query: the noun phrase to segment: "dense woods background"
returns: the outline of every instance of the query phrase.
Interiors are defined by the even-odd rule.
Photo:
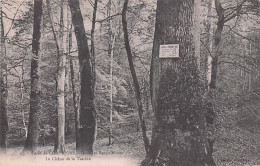
[[[22,0],[2,0],[0,6],[1,19],[0,114],[0,149],[3,154],[12,155],[44,153],[66,154],[123,156],[134,159],[143,165],[233,165],[260,164],[260,53],[259,0],[136,0],[132,1],[124,0]],[[159,59],[159,45],[180,43],[180,59]]]

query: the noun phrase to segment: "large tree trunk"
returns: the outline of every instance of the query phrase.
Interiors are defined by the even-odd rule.
[[[129,65],[132,77],[135,90],[135,93],[138,107],[139,117],[141,125],[143,139],[146,153],[148,154],[149,150],[149,142],[148,138],[146,134],[146,127],[144,118],[143,113],[144,112],[142,102],[140,90],[140,88],[134,65],[132,55],[131,49],[129,41],[127,25],[127,21],[126,14],[128,4],[128,0],[125,0],[123,9],[122,14],[122,20],[124,35],[125,46],[127,54]]]
[[[4,29],[2,13],[2,1],[0,1],[0,24],[1,24],[0,27],[1,43],[0,68],[0,153],[5,153],[7,145],[7,137],[8,127],[7,108],[7,75],[5,78],[4,73],[5,70],[6,70],[5,55],[5,48]],[[6,75],[7,73],[5,71],[5,73]]]
[[[94,106],[94,94],[92,86],[92,75],[90,63],[90,54],[88,46],[87,39],[83,22],[82,13],[81,15],[79,0],[69,0],[69,5],[71,10],[72,20],[77,41],[78,49],[78,55],[80,67],[80,77],[81,85],[80,96],[79,115],[78,134],[78,138],[76,144],[76,149],[77,153],[93,155],[93,145],[95,140],[96,132],[96,112]]]
[[[195,48],[195,42],[200,42],[200,40],[196,40],[195,30],[198,29],[194,23],[194,8],[199,1],[195,0],[157,0],[157,6],[156,19],[151,68],[151,88],[152,104],[155,117],[153,129],[152,140],[148,157],[143,161],[142,165],[165,165],[170,166],[174,165],[197,166],[215,165],[214,161],[210,152],[207,138],[205,114],[205,108],[202,101],[202,83],[200,82],[198,64],[198,53]],[[167,58],[159,59],[159,47],[164,44],[179,44],[179,54],[180,58]]]
[[[42,6],[42,0],[34,0],[34,19],[33,32],[32,49],[31,70],[31,84],[30,105],[29,122],[28,129],[28,133],[26,141],[23,152],[28,152],[32,153],[36,151],[38,145],[39,129],[39,119],[41,106],[40,105],[40,91],[41,85],[39,75],[40,70],[39,65],[40,57],[39,52],[40,48],[41,28],[43,11]]]

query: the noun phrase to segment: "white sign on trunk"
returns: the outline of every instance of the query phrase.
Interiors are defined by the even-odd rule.
[[[179,56],[179,44],[167,44],[165,45],[160,45],[159,56],[159,58],[178,58]]]

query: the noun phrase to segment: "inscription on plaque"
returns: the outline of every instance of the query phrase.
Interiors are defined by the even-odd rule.
[[[159,56],[159,58],[178,58],[179,56],[179,44],[168,44],[166,45],[160,45]]]

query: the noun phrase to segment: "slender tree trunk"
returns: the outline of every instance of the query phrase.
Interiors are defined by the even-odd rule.
[[[71,82],[72,90],[73,100],[73,104],[75,115],[75,125],[76,139],[80,138],[79,137],[79,134],[78,127],[77,127],[80,122],[79,121],[79,116],[78,103],[76,91],[75,86],[75,78],[74,69],[73,60],[71,56],[69,61],[70,63],[70,70]],[[77,140],[76,142],[78,142]]]
[[[69,96],[71,88],[70,87],[70,63],[68,59],[70,55],[70,37],[72,26],[70,16],[69,7],[66,3],[65,8],[65,15],[64,19],[66,22],[67,23],[63,25],[66,27],[65,34],[66,40],[64,40],[64,52],[66,57],[65,74],[65,102],[65,138],[67,134],[71,133],[72,129],[70,123],[70,119],[69,112],[66,108],[69,107],[70,95]]]
[[[94,6],[93,9],[92,23],[91,34],[91,48],[90,52],[91,56],[91,62],[92,78],[92,83],[93,99],[94,97],[93,101],[95,98],[95,93],[96,77],[96,68],[95,51],[95,30],[96,20],[96,16],[98,4],[98,0],[95,0]],[[97,129],[97,125],[96,123],[95,130],[96,130],[95,133],[95,138],[93,139],[96,139]],[[94,101],[93,102],[94,104]]]
[[[213,35],[213,26],[212,11],[214,7],[214,0],[209,0],[207,6],[208,10],[206,26],[206,37],[204,43],[205,49],[206,47],[204,54],[202,61],[203,61],[203,65],[201,66],[202,76],[203,83],[205,91],[204,93],[205,95],[205,103],[207,112],[206,113],[206,118],[207,126],[209,130],[212,130],[212,126],[214,121],[215,116],[213,104],[212,99],[213,101],[213,89],[209,89],[209,85],[211,78],[211,73],[212,67],[211,63],[212,59],[212,53],[213,41],[212,43]],[[212,132],[209,132],[208,141],[210,149],[210,153],[213,153],[213,144],[214,140],[212,136]]]
[[[95,0],[94,6],[93,9],[92,23],[91,34],[91,51],[90,49],[91,55],[91,61],[92,77],[92,85],[93,91],[95,94],[95,90],[96,76],[95,61],[95,35],[94,36],[95,32],[96,16],[97,10],[98,0]]]
[[[60,7],[60,13],[59,42],[59,46],[58,65],[57,85],[57,110],[58,116],[57,121],[58,119],[56,134],[56,138],[54,150],[55,153],[64,153],[65,149],[65,92],[65,78],[66,56],[64,53],[65,44],[64,33],[64,7],[64,2],[65,1],[61,0]]]
[[[79,135],[76,144],[76,149],[77,153],[84,154],[93,155],[93,145],[95,140],[96,132],[96,113],[94,105],[94,94],[92,86],[92,75],[90,61],[90,54],[88,46],[87,39],[83,22],[82,13],[81,15],[79,0],[69,0],[69,4],[71,12],[72,19],[72,23],[74,27],[74,31],[76,36],[78,48],[78,54],[80,69],[80,83],[81,87],[80,92],[79,118],[80,125],[78,124]]]
[[[79,136],[78,124],[80,124],[79,119],[79,114],[78,103],[76,91],[75,84],[75,76],[74,72],[73,57],[70,56],[71,52],[72,42],[72,32],[70,28],[69,37],[69,41],[68,56],[70,57],[69,61],[70,67],[70,73],[71,83],[73,99],[73,104],[75,115],[75,126],[76,138],[76,142],[80,141],[78,140]]]
[[[205,79],[205,89],[209,89],[209,85],[211,74],[211,60],[212,48],[213,42],[212,44],[213,34],[213,20],[212,15],[213,11],[212,11],[214,7],[214,0],[209,0],[207,7],[208,9],[207,19],[206,26],[206,35],[205,44],[206,50],[204,54],[203,64],[204,64],[202,69],[204,73],[203,78],[204,81]]]
[[[109,128],[109,132],[108,130],[109,136],[109,141],[108,145],[111,145],[112,143],[112,132],[113,116],[113,69],[114,53],[115,37],[115,35],[111,35],[110,40],[112,43],[110,44],[109,42],[109,47],[110,63],[110,108],[109,123],[110,123]],[[112,34],[112,29],[111,32]],[[111,26],[111,23],[110,24]]]
[[[33,32],[32,49],[31,70],[31,84],[30,105],[29,121],[28,130],[28,134],[24,148],[23,152],[27,152],[32,153],[36,151],[38,145],[39,129],[39,119],[41,106],[40,105],[40,95],[41,89],[40,75],[39,77],[40,71],[39,65],[40,57],[40,53],[39,55],[40,48],[41,28],[43,11],[42,6],[42,0],[34,0],[34,19]]]
[[[23,105],[24,94],[23,93],[23,84],[21,84],[20,89],[20,94],[21,92],[20,96],[21,94],[20,102],[20,106],[22,118],[23,127],[25,131],[25,136],[27,136],[28,130],[26,126],[25,117],[25,115]]]
[[[222,54],[221,43],[222,34],[225,22],[226,22],[235,17],[239,15],[241,9],[246,0],[243,1],[239,4],[237,6],[233,15],[229,17],[225,17],[223,8],[220,0],[214,0],[215,2],[215,7],[218,21],[217,22],[217,26],[214,35],[214,39],[212,47],[211,61],[210,80],[209,85],[209,89],[206,95],[207,97],[207,112],[206,116],[207,124],[211,126],[214,122],[215,116],[214,107],[215,107],[212,101],[215,99],[216,93],[215,93],[217,85],[217,76],[218,72],[219,58]],[[210,139],[209,138],[210,152],[213,153],[213,146],[214,140]]]
[[[57,101],[57,118],[56,135],[54,148],[54,152],[57,153],[61,153],[63,154],[65,150],[65,98],[65,74],[66,60],[66,56],[64,53],[64,45],[65,41],[64,36],[64,23],[63,18],[64,14],[63,8],[64,4],[63,0],[61,0],[60,7],[60,23],[59,32],[59,36],[58,38],[55,32],[53,23],[51,15],[52,11],[51,13],[50,1],[48,0],[45,2],[47,3],[48,15],[51,23],[51,27],[55,42],[57,51],[57,56],[58,60],[57,71],[56,85]]]
[[[77,127],[80,122],[79,121],[79,116],[78,103],[76,91],[75,86],[75,78],[74,69],[73,60],[71,56],[69,61],[70,63],[70,70],[71,82],[72,90],[73,100],[73,104],[75,115],[75,126],[76,138],[76,142],[78,142],[79,134],[78,127]]]
[[[129,41],[128,31],[127,26],[127,22],[126,13],[128,4],[128,0],[125,0],[123,9],[122,14],[122,23],[123,27],[124,35],[125,46],[128,58],[129,65],[132,77],[135,90],[135,93],[138,107],[139,117],[141,125],[142,132],[145,149],[145,150],[148,155],[149,149],[149,142],[148,138],[146,134],[146,127],[144,118],[143,113],[144,112],[141,97],[140,88],[134,65],[132,55],[131,49]]]
[[[215,0],[215,5],[216,11],[218,16],[217,27],[215,31],[214,38],[214,43],[213,48],[214,50],[212,56],[212,62],[211,75],[211,79],[209,84],[209,88],[211,89],[215,89],[216,87],[217,74],[218,68],[218,59],[221,54],[222,54],[220,46],[221,46],[221,38],[224,25],[225,21],[224,14],[224,9],[223,9],[221,4],[219,0]]]
[[[207,111],[206,116],[207,126],[213,125],[214,124],[215,114],[215,107],[212,101],[215,99],[215,92],[217,79],[218,67],[219,56],[222,54],[221,45],[221,41],[222,33],[225,21],[224,18],[224,10],[219,0],[215,0],[215,6],[218,18],[217,25],[214,36],[214,41],[212,45],[211,63],[210,76],[210,81],[208,85],[209,88],[207,92],[206,93],[207,98],[206,102],[207,100],[206,106],[207,104]],[[214,139],[210,138],[208,140],[210,150],[211,155],[213,152],[213,147]]]
[[[110,104],[109,119],[109,123],[108,136],[109,134],[108,141],[108,145],[111,145],[112,143],[112,133],[113,115],[113,69],[114,51],[115,37],[115,33],[113,33],[112,24],[112,23],[111,19],[109,19],[109,33],[108,50],[108,55],[110,58]],[[109,1],[107,5],[107,14],[109,18],[111,16],[111,10],[112,4],[111,0],[109,0]]]
[[[199,50],[201,50],[200,45],[201,42],[200,41],[200,14],[201,0],[194,0],[194,9],[193,9],[194,11],[192,16],[193,18],[193,25],[192,32],[194,40],[195,41],[197,41],[193,44],[195,44],[195,50],[194,57],[196,58],[197,62],[198,69],[199,71],[197,72],[201,73],[200,68],[201,51]],[[199,42],[197,42],[198,40]]]
[[[25,131],[25,135],[26,137],[28,133],[28,129],[26,125],[25,118],[25,112],[23,106],[24,94],[23,90],[24,92],[24,62],[22,62],[22,73],[20,81],[20,94],[21,92],[20,96],[21,94],[20,101],[20,106],[22,118],[23,127]]]
[[[0,153],[4,153],[6,152],[7,142],[8,123],[7,112],[7,77],[4,76],[4,73],[7,74],[5,71],[6,69],[5,56],[6,53],[5,48],[4,27],[2,13],[2,1],[0,0],[0,25],[1,23],[0,27],[1,43],[0,68]]]
[[[151,88],[152,104],[155,117],[153,128],[152,139],[149,154],[146,159],[142,162],[142,165],[163,165],[170,166],[174,165],[197,166],[216,165],[209,150],[209,146],[207,138],[205,115],[205,107],[203,106],[202,91],[203,86],[200,81],[199,74],[198,58],[199,58],[195,42],[201,42],[197,38],[194,31],[198,30],[194,24],[194,13],[194,9],[199,1],[195,0],[157,0],[157,7],[155,29],[152,57],[150,84]],[[179,54],[180,58],[159,58],[159,50],[160,46],[166,44],[179,44]]]

